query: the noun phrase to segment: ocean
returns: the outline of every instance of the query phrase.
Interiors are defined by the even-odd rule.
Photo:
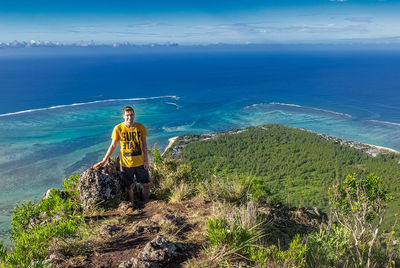
[[[25,200],[39,200],[44,192],[51,187],[60,188],[63,180],[69,176],[83,171],[102,159],[108,147],[113,126],[123,121],[121,110],[126,104],[135,107],[136,120],[147,127],[149,147],[157,146],[161,151],[166,147],[169,138],[186,133],[205,133],[269,123],[279,123],[356,141],[388,147],[400,151],[400,50],[385,51],[374,49],[340,49],[333,47],[314,49],[303,47],[218,47],[211,48],[204,47],[144,48],[115,49],[109,48],[54,48],[0,49],[0,238],[4,240],[10,228],[10,218],[15,203]]]

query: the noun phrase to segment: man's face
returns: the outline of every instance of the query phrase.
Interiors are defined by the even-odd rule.
[[[125,111],[123,115],[124,118],[126,122],[132,122],[134,121],[135,113],[132,111]]]

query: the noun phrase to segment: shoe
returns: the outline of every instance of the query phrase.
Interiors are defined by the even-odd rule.
[[[145,202],[141,201],[136,201],[135,205],[136,205],[137,208],[142,209],[145,207]]]

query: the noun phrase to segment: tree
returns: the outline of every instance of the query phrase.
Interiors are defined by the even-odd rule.
[[[330,197],[330,204],[332,212],[333,220],[338,222],[341,226],[350,231],[352,235],[352,242],[355,253],[355,257],[360,267],[370,267],[373,265],[372,260],[372,253],[378,237],[380,228],[383,221],[387,203],[393,199],[386,191],[381,188],[378,177],[372,174],[364,178],[358,178],[356,174],[348,176],[342,184],[337,184],[331,187],[329,191]]]

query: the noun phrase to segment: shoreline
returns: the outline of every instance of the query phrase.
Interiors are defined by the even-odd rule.
[[[175,136],[173,137],[172,137],[168,139],[169,143],[165,149],[164,150],[162,154],[163,156],[172,145],[179,136]]]
[[[394,149],[382,146],[376,145],[371,144],[363,143],[364,144],[375,148],[379,150],[385,150],[390,152],[391,153],[400,154],[400,152]]]
[[[306,129],[302,128],[292,127],[288,126],[291,128],[298,129],[305,131],[314,133],[323,137],[329,140],[333,140],[341,144],[344,144],[350,147],[363,151],[367,154],[375,157],[380,154],[388,154],[386,153],[400,154],[400,151],[392,148],[371,144],[358,141],[354,141],[336,137]],[[219,132],[215,132],[200,134],[198,134],[198,140],[203,140],[215,138],[222,134],[234,134],[239,133],[245,131],[248,127],[240,129],[234,130],[228,130]],[[165,154],[168,149],[170,149],[175,141],[179,136],[176,136],[169,139],[169,143],[164,150],[162,154]],[[264,127],[262,125],[255,127]],[[400,160],[399,163],[400,165]]]

